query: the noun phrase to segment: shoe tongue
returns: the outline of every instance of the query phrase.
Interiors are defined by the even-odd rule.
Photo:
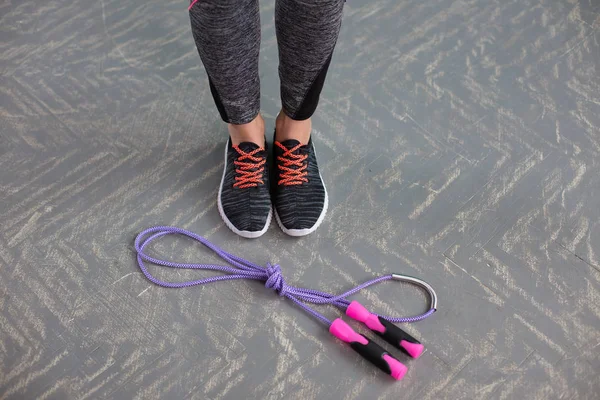
[[[280,142],[285,148],[290,149],[291,149],[301,144],[302,143],[297,140],[293,139],[290,139]],[[296,150],[291,154],[302,154],[306,153],[307,147],[307,145],[303,145]]]
[[[289,149],[290,149],[300,144],[301,143],[297,140],[293,139],[290,139],[280,142],[283,146]]]
[[[238,145],[239,149],[247,153],[255,150],[259,148],[260,146],[252,142],[243,142]]]

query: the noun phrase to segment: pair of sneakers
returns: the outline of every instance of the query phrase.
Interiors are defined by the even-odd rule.
[[[244,142],[234,147],[229,138],[225,150],[224,169],[218,195],[218,205],[219,213],[230,230],[243,237],[250,238],[258,238],[268,230],[274,212],[278,225],[285,233],[292,236],[303,236],[314,232],[324,219],[328,205],[327,193],[318,166],[312,139],[305,146],[296,140],[274,141],[273,152],[273,166],[268,163],[268,149],[265,139],[265,149],[254,143]]]

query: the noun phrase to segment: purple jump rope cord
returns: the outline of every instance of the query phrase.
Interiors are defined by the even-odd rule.
[[[373,284],[393,279],[392,275],[385,275],[363,283],[348,291],[339,295],[335,295],[311,289],[295,287],[287,284],[282,276],[279,265],[268,264],[265,268],[227,252],[221,249],[204,238],[192,232],[177,227],[157,226],[145,230],[136,237],[135,244],[138,264],[141,270],[148,280],[160,286],[171,288],[180,288],[206,284],[221,281],[239,279],[251,279],[265,282],[265,287],[275,290],[281,296],[287,297],[307,312],[329,326],[333,322],[304,303],[323,304],[331,304],[343,309],[347,308],[350,303],[346,298]],[[144,253],[145,247],[154,240],[167,234],[181,234],[196,240],[212,250],[232,266],[225,266],[209,264],[179,263],[162,260],[151,257]],[[220,275],[191,281],[179,282],[168,282],[160,280],[151,275],[144,265],[144,261],[163,266],[175,268],[213,270],[227,273],[227,275]],[[432,309],[418,316],[401,318],[397,317],[380,316],[393,323],[407,323],[420,321],[433,314],[436,310]]]

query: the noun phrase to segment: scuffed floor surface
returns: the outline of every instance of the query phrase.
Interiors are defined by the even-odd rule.
[[[286,237],[275,224],[261,240],[239,239],[222,224],[215,205],[226,130],[219,120],[191,35],[185,1],[145,0],[68,0],[24,1],[10,0],[0,3],[0,398],[5,399],[483,399],[597,399],[600,387],[600,7],[597,0],[353,0],[346,3],[344,25],[314,125],[314,137],[330,195],[330,213],[316,234],[298,240]],[[417,361],[405,360],[410,370],[402,382],[394,382],[329,335],[324,328],[294,306],[253,282],[224,283],[176,291],[152,286],[138,271],[132,249],[136,233],[159,223],[184,227],[206,236],[228,250],[262,264],[279,262],[289,284],[338,292],[382,273],[397,272],[422,277],[438,289],[440,310],[429,320],[405,327],[427,345],[428,351]],[[273,20],[274,1],[262,1],[263,36],[261,57],[262,105],[270,133],[278,107],[277,52]],[[375,311],[408,315],[425,311],[425,294],[410,286],[388,283],[356,296]],[[189,242],[166,239],[151,250],[184,261],[215,260]],[[185,280],[200,273],[154,270],[163,279]],[[336,310],[323,309],[324,314],[335,318]]]

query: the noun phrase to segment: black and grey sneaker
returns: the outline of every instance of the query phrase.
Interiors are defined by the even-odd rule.
[[[218,206],[219,212],[228,228],[240,236],[248,238],[257,238],[264,234],[270,225],[272,214],[272,209],[269,190],[269,177],[267,167],[267,150],[260,147],[256,144],[248,142],[242,143],[233,147],[229,138],[225,151],[225,164],[218,195]]]
[[[271,178],[272,196],[275,207],[275,215],[280,228],[287,234],[293,236],[303,236],[314,232],[322,222],[328,207],[328,198],[326,189],[319,171],[312,138],[306,146],[295,140],[287,140],[282,142],[274,141],[274,159],[275,165],[273,169]]]

